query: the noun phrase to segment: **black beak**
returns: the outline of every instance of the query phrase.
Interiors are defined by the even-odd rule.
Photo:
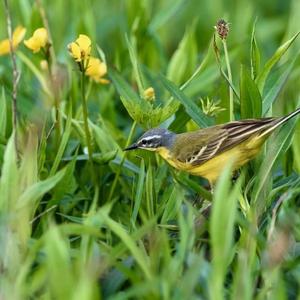
[[[137,149],[138,147],[136,143],[135,143],[131,145],[123,150],[123,151],[127,151]]]

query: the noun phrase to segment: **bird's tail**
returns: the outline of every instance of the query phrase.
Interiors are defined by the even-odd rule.
[[[260,136],[268,135],[270,133],[278,127],[286,122],[297,115],[300,114],[300,108],[298,108],[298,109],[291,113],[283,117],[278,118],[274,121],[273,125],[264,131],[262,133]]]

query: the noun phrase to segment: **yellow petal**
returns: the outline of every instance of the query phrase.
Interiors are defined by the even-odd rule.
[[[86,75],[90,77],[97,82],[103,83],[107,83],[109,82],[105,79],[102,79],[102,78],[107,72],[107,68],[106,64],[99,59],[98,58],[90,57],[88,65],[86,72]]]
[[[29,39],[24,41],[25,46],[31,50],[35,53],[39,51],[40,49],[41,48],[39,43],[38,40],[37,40],[32,37],[30,38]]]
[[[13,33],[13,43],[14,47],[15,47],[20,44],[24,37],[26,32],[26,28],[22,26],[17,26]]]
[[[91,76],[96,76],[98,73],[98,66],[100,62],[100,60],[96,58],[92,57],[89,58],[88,66],[86,71],[86,75]]]
[[[80,62],[82,60],[81,57],[81,51],[79,45],[74,42],[73,42],[68,45],[68,49],[70,53],[75,60],[75,61]]]
[[[8,39],[1,41],[0,44],[0,55],[4,55],[9,53],[10,51],[10,44]]]
[[[40,45],[40,47],[45,47],[48,42],[48,34],[46,29],[42,27],[43,28],[39,28],[33,33],[33,37],[37,40]]]
[[[25,35],[26,31],[27,30],[23,27],[21,26],[17,26],[13,33],[13,48],[16,49],[17,47],[23,39]],[[0,42],[0,55],[4,55],[10,53],[10,44],[9,39],[6,39]]]
[[[91,49],[91,42],[90,38],[86,35],[82,34],[80,34],[78,40],[77,38],[76,43],[79,47],[82,53],[82,57],[85,58],[90,55]]]
[[[25,46],[32,50],[34,53],[39,52],[41,48],[45,47],[48,42],[48,37],[47,30],[44,28],[38,28],[38,29],[34,31],[33,36],[29,38],[30,39],[24,41]]]

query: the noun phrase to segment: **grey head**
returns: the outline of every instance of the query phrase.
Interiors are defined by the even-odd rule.
[[[176,134],[166,129],[160,128],[155,128],[147,131],[133,144],[125,149],[124,148],[125,151],[139,148],[140,149],[144,149],[152,151],[155,151],[157,148],[162,147],[171,148],[175,140]]]

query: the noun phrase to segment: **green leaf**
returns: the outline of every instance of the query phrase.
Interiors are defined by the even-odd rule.
[[[167,201],[164,206],[163,213],[161,220],[161,224],[166,224],[170,221],[175,219],[177,215],[180,211],[180,207],[182,203],[182,199],[184,199],[184,193],[182,188],[175,182],[173,185],[170,196],[168,197]]]
[[[271,107],[274,102],[277,98],[286,82],[293,69],[295,65],[295,63],[299,57],[300,51],[290,63],[284,68],[284,72],[278,77],[276,81],[275,81],[271,84],[271,88],[266,92],[266,94],[263,99],[262,106],[262,115],[265,116],[268,111]]]
[[[142,96],[145,88],[143,82],[142,74],[140,68],[137,55],[136,50],[132,45],[129,40],[127,36],[126,37],[126,42],[129,52],[129,54],[130,58],[134,73],[135,79],[136,80],[140,95]]]
[[[252,30],[251,39],[250,58],[251,56],[251,76],[253,80],[255,80],[260,70],[260,52],[257,43],[255,35],[256,31],[256,28],[257,18],[254,22]]]
[[[57,184],[53,192],[52,200],[48,201],[47,207],[51,207],[53,205],[55,200],[55,203],[61,199],[66,194],[72,195],[74,192],[77,186],[77,184],[74,176],[74,172],[76,164],[76,156],[74,156],[73,160],[65,167],[66,169],[65,174],[61,181]]]
[[[4,156],[4,162],[1,170],[0,189],[0,211],[4,212],[15,211],[15,205],[20,193],[21,193],[19,184],[19,174],[17,166],[17,162],[14,139],[16,135],[12,134],[8,141],[5,151]]]
[[[137,263],[140,267],[144,274],[147,279],[151,279],[152,275],[150,269],[144,252],[139,249],[136,243],[132,237],[132,236],[128,234],[124,228],[120,224],[109,217],[103,210],[104,209],[100,209],[97,213],[99,216],[111,231],[119,237],[123,243],[123,244],[132,254]]]
[[[46,193],[56,186],[56,185],[64,176],[67,169],[68,168],[65,168],[56,173],[54,176],[50,177],[43,181],[40,181],[27,188],[23,194],[19,197],[17,209],[21,209],[30,204],[30,203],[34,203],[41,197]]]
[[[144,128],[152,128],[157,126],[167,119],[176,112],[179,106],[178,101],[172,99],[162,106],[158,106],[156,107],[152,104],[140,97],[136,94],[125,80],[116,72],[111,70],[109,73],[111,79],[120,95],[121,100],[124,106],[133,120],[134,120]]]
[[[49,175],[49,176],[53,176],[56,172],[63,156],[63,154],[66,148],[67,144],[68,143],[72,128],[72,106],[70,101],[66,124],[64,130],[61,140],[61,142],[51,169]]]
[[[42,88],[45,93],[51,98],[52,96],[52,94],[50,90],[49,89],[48,84],[45,78],[42,73],[34,64],[23,52],[19,51],[18,50],[17,54],[20,59],[32,72],[36,77],[41,85]]]
[[[68,244],[66,240],[62,235],[58,227],[56,226],[52,226],[46,235],[45,242],[45,252],[46,256],[45,263],[46,264],[48,281],[47,287],[50,291],[51,298],[57,299],[59,300],[72,298],[74,291],[75,284],[72,270],[71,269],[70,253],[70,249]],[[76,286],[79,285],[77,281]]]
[[[255,82],[252,79],[249,72],[244,65],[241,65],[240,78],[240,97],[241,113],[241,117],[242,119],[251,118],[257,118],[261,117],[262,109],[262,99],[259,91],[257,87]]]
[[[163,85],[170,93],[174,98],[179,100],[184,107],[185,107],[186,111],[195,122],[201,127],[207,127],[213,124],[212,119],[205,115],[202,111],[197,105],[195,105],[197,104],[187,97],[185,95],[178,87],[167,79],[162,75],[159,76],[159,77]]]
[[[131,223],[134,224],[135,224],[139,210],[140,209],[143,192],[144,183],[145,177],[145,164],[143,159],[142,158],[140,168],[138,181],[136,189],[134,204],[133,212],[131,218]]]
[[[122,97],[128,101],[138,104],[141,100],[139,96],[123,78],[118,72],[112,69],[109,69],[108,73],[110,78],[117,90],[121,97]]]
[[[146,194],[146,200],[147,214],[149,218],[153,218],[154,216],[154,210],[155,196],[154,185],[153,176],[153,172],[151,164],[149,164],[147,170],[146,178],[145,182]]]
[[[177,49],[174,53],[172,57],[168,66],[167,73],[166,77],[171,81],[179,85],[193,70],[196,64],[197,56],[197,46],[195,38],[195,33],[196,23],[195,23],[187,29]]]
[[[241,176],[236,184],[231,188],[231,182],[232,170],[231,165],[227,165],[219,179],[216,186],[210,219],[209,229],[210,231],[210,237],[212,252],[212,270],[210,280],[210,299],[224,299],[224,282],[227,271],[227,268],[233,258],[235,251],[233,246],[234,236],[234,226],[236,219],[237,211],[238,195],[243,178]],[[226,198],[226,206],[224,201]]]
[[[30,186],[38,181],[38,163],[37,165],[38,159],[38,129],[33,126],[27,130],[26,139],[26,146],[23,153],[21,164],[19,169],[20,179],[19,183],[21,190],[25,190],[29,186]]]
[[[149,31],[152,32],[156,31],[158,29],[162,26],[173,16],[178,12],[184,3],[186,1],[182,0],[169,0],[169,3],[165,4],[164,7],[159,9],[159,10],[154,16],[151,21],[149,25]]]
[[[272,168],[280,154],[286,150],[291,140],[296,121],[296,119],[293,119],[283,126],[283,128],[276,135],[273,139],[269,147],[269,150],[266,157],[263,161],[256,178],[256,183],[253,190],[253,195],[252,199],[257,211],[259,216],[266,207],[267,203],[266,202],[266,198],[262,197],[263,189],[269,178]]]
[[[293,37],[278,48],[273,55],[265,64],[261,71],[256,79],[256,82],[259,89],[262,94],[265,84],[266,80],[268,77],[270,72],[273,67],[281,58],[286,52],[293,43],[298,36],[300,32],[297,32]]]
[[[7,118],[7,110],[6,99],[4,87],[2,87],[2,94],[0,98],[0,137],[3,139],[5,139],[6,134]]]
[[[115,158],[118,152],[118,150],[111,150],[113,151],[109,151],[103,154],[101,153],[93,153],[92,157],[94,162],[95,162],[100,165],[102,165],[106,164]],[[88,161],[89,159],[88,155],[86,154],[81,154],[83,155],[69,156],[62,158],[62,161],[70,161],[74,159],[76,160],[74,161]]]

